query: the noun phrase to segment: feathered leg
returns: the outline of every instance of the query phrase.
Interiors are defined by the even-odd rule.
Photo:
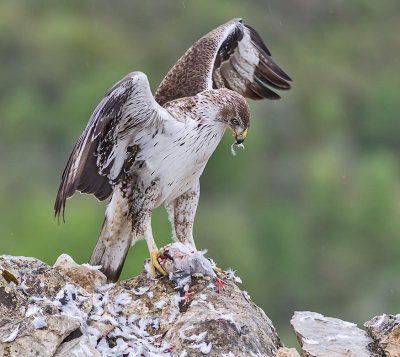
[[[165,207],[166,207],[173,230],[173,240],[190,244],[195,249],[196,249],[193,237],[193,225],[198,203],[200,194],[200,184],[198,180],[194,186],[183,194],[170,202],[166,203]]]
[[[90,261],[90,265],[102,265],[101,271],[107,276],[107,282],[116,282],[120,275],[129,249],[136,239],[132,231],[132,226],[128,218],[128,212],[129,208],[127,200],[123,197],[120,190],[116,190],[108,207],[107,206],[106,214],[101,231]]]
[[[193,226],[195,215],[197,209],[200,193],[200,186],[199,181],[194,186],[183,194],[172,201],[165,204],[173,230],[173,239],[178,242],[189,244],[196,250],[195,244],[193,238]],[[226,285],[226,282],[222,280],[215,274],[215,278],[218,284],[218,291]],[[184,304],[187,304],[189,300],[189,285],[186,285],[184,292]],[[226,273],[218,268],[214,268],[215,272]]]

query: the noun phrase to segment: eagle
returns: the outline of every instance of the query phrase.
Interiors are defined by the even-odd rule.
[[[213,30],[194,43],[169,71],[153,96],[146,75],[140,72],[132,72],[114,85],[106,94],[92,114],[86,127],[75,145],[63,173],[54,208],[56,216],[64,218],[66,200],[77,191],[93,195],[101,201],[111,198],[97,242],[90,261],[91,265],[100,265],[109,282],[117,282],[130,247],[141,238],[146,240],[150,254],[151,275],[166,274],[158,262],[162,253],[158,249],[152,234],[151,222],[152,210],[164,204],[168,213],[173,232],[173,239],[196,249],[193,237],[193,225],[200,194],[199,179],[210,157],[218,145],[227,128],[234,132],[236,146],[243,143],[250,124],[250,111],[245,98],[256,100],[265,99],[277,100],[281,97],[271,89],[289,90],[291,79],[271,58],[271,54],[257,32],[237,17]]]

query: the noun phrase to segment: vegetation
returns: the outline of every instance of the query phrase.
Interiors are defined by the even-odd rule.
[[[62,172],[74,143],[85,126],[92,111],[108,88],[130,71],[139,70],[146,73],[154,90],[180,55],[203,34],[234,17],[241,17],[261,33],[277,62],[294,79],[293,90],[282,94],[283,100],[276,102],[251,102],[252,120],[245,149],[234,158],[230,153],[231,136],[228,132],[202,175],[202,193],[195,225],[195,238],[199,249],[207,248],[220,267],[233,267],[244,281],[243,287],[273,320],[284,342],[290,343],[289,320],[294,310],[309,310],[361,322],[380,312],[397,313],[400,309],[398,274],[400,267],[400,167],[399,72],[400,40],[398,33],[399,2],[367,0],[341,1],[330,0],[270,1],[213,1],[209,0],[157,1],[27,1],[0,2],[0,105],[1,109],[0,152],[1,163],[0,188],[0,254],[35,256],[52,265],[61,253],[68,253],[81,264],[88,261],[102,223],[105,207],[93,198],[77,195],[67,203],[66,224],[57,225],[52,208]],[[148,253],[146,243],[140,242],[131,251],[123,272],[123,279],[138,274]],[[154,233],[159,247],[170,241],[171,233],[164,209],[154,212]]]

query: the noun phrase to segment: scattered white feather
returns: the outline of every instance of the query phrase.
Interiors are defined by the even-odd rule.
[[[89,347],[87,343],[88,341],[90,342],[86,335],[80,340],[79,344],[80,350],[79,352],[82,352],[82,355],[87,356],[92,356],[93,354]]]
[[[139,290],[135,290],[133,287],[131,290],[134,294],[139,296],[142,295],[147,292],[150,288],[149,286],[145,287],[139,287]]]
[[[186,336],[184,332],[187,330],[187,329],[184,331],[180,331],[179,336],[182,340],[184,340],[196,342],[198,343],[202,341],[207,334],[207,331],[202,332],[197,335],[193,334],[190,336]]]
[[[69,283],[67,283],[57,294],[55,298],[52,302],[56,305],[61,312],[62,315],[66,315],[77,318],[81,324],[87,321],[87,314],[78,307],[82,304],[77,301],[78,294],[82,294],[80,286],[79,288]]]
[[[166,303],[166,301],[165,300],[161,300],[155,303],[154,304],[155,307],[159,309],[163,309],[162,308]]]
[[[200,352],[204,354],[208,354],[211,350],[212,346],[212,343],[207,344],[204,342],[200,343],[202,344],[193,344],[189,345],[189,348],[196,349],[200,349]]]
[[[380,316],[375,323],[371,325],[371,327],[376,328],[380,326],[383,322],[385,320],[386,314],[384,314]]]
[[[23,279],[19,286],[27,296],[31,296],[31,295],[28,290],[29,289],[31,288],[27,286],[24,280]],[[36,299],[38,300],[41,298]]]
[[[129,316],[127,321],[128,325],[132,325],[133,323],[139,319],[139,315],[135,314],[131,314],[133,315]]]
[[[38,306],[34,304],[30,304],[25,314],[26,319],[27,318],[36,314],[41,310]]]
[[[32,325],[37,329],[39,329],[44,328],[48,326],[46,322],[46,318],[43,316],[35,318],[32,322]]]
[[[170,314],[168,320],[169,323],[171,323],[175,321],[176,317],[179,312],[180,311],[176,308],[174,309],[170,312]]]
[[[183,296],[178,295],[180,294],[175,294],[172,302],[174,304],[172,305],[179,306],[179,305],[183,300],[184,302],[185,297]]]
[[[16,338],[18,334],[20,325],[19,323],[18,325],[10,334],[7,338],[2,341],[3,343],[10,342],[14,341]]]
[[[82,353],[89,354],[89,342],[102,356],[109,357],[126,355],[137,356],[171,356],[171,347],[166,341],[162,339],[162,335],[153,336],[148,332],[160,330],[161,316],[153,316],[141,317],[136,313],[129,316],[122,312],[123,306],[132,303],[133,298],[132,293],[139,296],[146,294],[150,299],[154,299],[154,293],[149,290],[151,286],[132,288],[130,292],[120,294],[110,299],[108,290],[112,288],[115,284],[104,285],[97,289],[95,293],[89,294],[83,291],[80,287],[67,283],[57,294],[54,298],[34,297],[29,292],[30,288],[23,281],[20,286],[24,292],[36,301],[44,301],[54,304],[59,310],[61,315],[66,315],[78,319],[83,337],[81,347]],[[214,267],[216,266],[214,262],[204,257],[205,251],[198,252],[190,246],[179,243],[174,243],[171,248],[178,256],[183,252],[182,259],[174,259],[174,263],[178,263],[188,274],[174,276],[177,284],[183,287],[189,284],[192,276],[202,276],[206,275],[215,276]],[[204,342],[207,331],[196,334],[183,333],[180,337],[191,342],[190,349],[198,349],[201,353],[208,354],[213,346]],[[40,308],[35,304],[30,304],[25,312],[26,317],[34,317],[32,323],[35,328],[39,329],[47,327],[46,317],[38,315]],[[179,304],[184,298],[177,293],[170,303],[167,319],[168,323],[174,323],[179,315]],[[100,339],[100,330],[87,324],[91,320],[111,323],[114,327],[107,336]],[[199,303],[207,304],[207,294],[199,294],[199,299],[190,303],[194,306]],[[88,314],[83,311],[82,306],[88,299],[92,299],[92,309]],[[141,315],[148,313],[148,308],[142,304],[135,304]],[[4,342],[13,341],[18,335],[19,325]],[[161,309],[170,302],[163,300],[154,302],[155,307]],[[232,316],[219,313],[218,317],[224,318],[234,323]],[[86,268],[98,270],[101,266],[92,266],[85,264]],[[181,351],[180,357],[188,356],[186,351]],[[116,344],[109,345],[109,338]],[[209,287],[215,288],[214,284],[210,282]],[[151,284],[158,284],[156,280]]]
[[[114,304],[119,305],[126,305],[131,303],[132,299],[131,295],[128,293],[122,293],[118,295],[114,298]]]
[[[210,303],[208,303],[208,306],[211,311],[217,314],[219,319],[222,319],[227,321],[233,325],[236,329],[237,330],[239,335],[241,334],[241,329],[240,325],[236,322],[232,314],[225,314],[215,309],[215,307]]]
[[[229,269],[227,270],[226,271],[226,272],[228,276],[229,279],[237,283],[242,283],[242,282],[241,278],[235,275],[235,271],[231,270],[233,269]]]
[[[91,270],[100,270],[102,267],[102,265],[95,265],[95,266],[85,263],[81,265],[85,267],[86,267]]]
[[[106,291],[112,288],[115,284],[116,283],[111,283],[98,287],[97,286],[97,291],[102,292]]]
[[[207,300],[207,295],[205,294],[200,294],[199,297],[200,300],[205,301]]]
[[[96,346],[98,339],[99,339],[100,331],[94,327],[90,326],[87,326],[86,331],[88,335],[89,342],[90,342],[92,346]]]

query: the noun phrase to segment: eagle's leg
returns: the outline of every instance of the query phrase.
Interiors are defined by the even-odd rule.
[[[195,249],[196,249],[193,237],[193,225],[200,194],[200,185],[198,180],[190,189],[172,201],[166,203],[166,207],[173,230],[173,237],[174,241],[190,244]]]
[[[152,278],[155,278],[157,275],[156,270],[158,270],[161,274],[166,275],[166,273],[159,263],[158,258],[164,254],[159,251],[154,240],[152,232],[151,223],[151,211],[146,217],[143,223],[142,230],[143,228],[143,234],[148,246],[150,254],[150,269]]]
[[[190,189],[172,201],[166,203],[165,205],[173,230],[173,237],[174,241],[190,244],[195,249],[196,249],[193,237],[193,226],[195,215],[197,209],[200,193],[200,184],[198,180]],[[214,270],[225,275],[227,273],[221,269],[216,267]]]
[[[132,231],[132,227],[131,223],[127,218],[128,202],[123,196],[120,190],[116,189],[113,195],[110,203],[107,208],[103,225],[90,261],[90,265],[102,265],[101,271],[106,275],[108,282],[116,282],[120,275],[129,249],[136,241],[135,237]]]

